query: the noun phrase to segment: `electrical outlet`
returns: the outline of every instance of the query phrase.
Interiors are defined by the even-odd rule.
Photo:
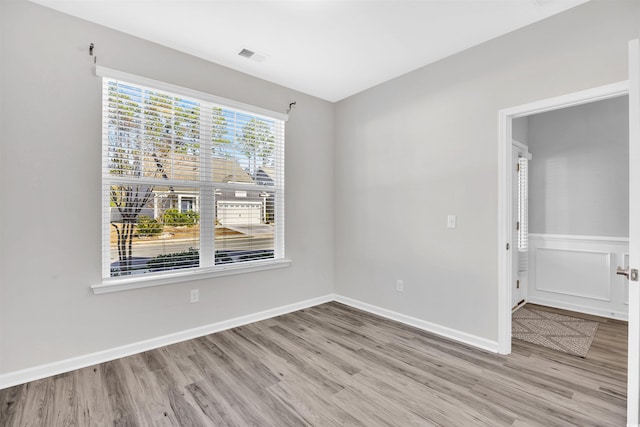
[[[396,290],[399,292],[403,292],[404,288],[403,280],[398,279],[396,285]]]
[[[199,290],[197,289],[192,289],[190,292],[190,303],[195,303],[199,302]]]

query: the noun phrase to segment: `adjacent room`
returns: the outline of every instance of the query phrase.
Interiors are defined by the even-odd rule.
[[[633,197],[640,185],[640,55],[640,3],[636,0],[215,1],[0,0],[0,426],[109,425],[159,426],[334,425],[557,425],[638,426],[640,410],[640,206]],[[553,334],[540,334],[542,319],[554,321]]]
[[[618,271],[629,265],[629,96],[616,96],[579,105],[521,117],[513,120],[512,137],[513,190],[512,209],[513,247],[518,249],[513,261],[512,289],[513,339],[549,348],[591,360],[600,359],[603,365],[624,367],[627,362],[626,324],[629,317],[629,281]]]
[[[520,214],[522,224],[515,227],[528,235],[521,239],[526,251],[519,252],[518,277],[521,281],[518,293],[514,292],[514,306],[523,299],[543,305],[549,305],[616,319],[628,320],[628,282],[624,277],[616,276],[616,266],[628,265],[629,208],[628,193],[629,171],[628,96],[623,96],[515,119],[514,139],[524,145],[531,158],[528,162],[528,181],[527,202],[521,207],[529,212]]]

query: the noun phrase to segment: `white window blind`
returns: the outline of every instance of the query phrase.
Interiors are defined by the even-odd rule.
[[[528,267],[528,161],[526,157],[520,157],[518,160],[518,218],[518,271],[521,272],[527,271]]]
[[[103,76],[103,281],[112,278],[162,276],[184,270],[214,271],[226,268],[231,264],[252,266],[284,259],[284,120],[211,102],[211,95],[194,96],[195,92],[187,89],[171,91]]]

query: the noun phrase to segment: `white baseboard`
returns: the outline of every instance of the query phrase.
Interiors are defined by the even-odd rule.
[[[0,375],[0,389],[6,388],[70,371],[117,359],[172,344],[241,326],[317,305],[335,300],[333,293],[324,296],[303,301],[215,323],[130,344],[81,356],[71,358]]]
[[[346,297],[339,295],[335,295],[335,301],[383,317],[406,324],[437,335],[494,353],[498,353],[498,342],[486,339],[457,330],[416,318]]]
[[[608,318],[626,321],[628,321],[628,313],[620,312],[613,312],[609,310],[569,303],[561,302],[554,300],[548,300],[543,298],[533,297],[528,297],[526,302],[530,303],[577,312]]]
[[[329,294],[324,296],[303,301],[195,328],[106,350],[67,359],[0,375],[0,389],[6,388],[82,368],[151,350],[168,345],[245,325],[332,301],[336,301],[361,310],[421,329],[425,331],[491,352],[497,353],[498,346],[497,342],[429,322],[336,294]]]

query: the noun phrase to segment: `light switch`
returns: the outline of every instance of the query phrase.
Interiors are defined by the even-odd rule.
[[[447,220],[447,228],[456,228],[457,220],[457,219],[456,215],[448,215]]]

